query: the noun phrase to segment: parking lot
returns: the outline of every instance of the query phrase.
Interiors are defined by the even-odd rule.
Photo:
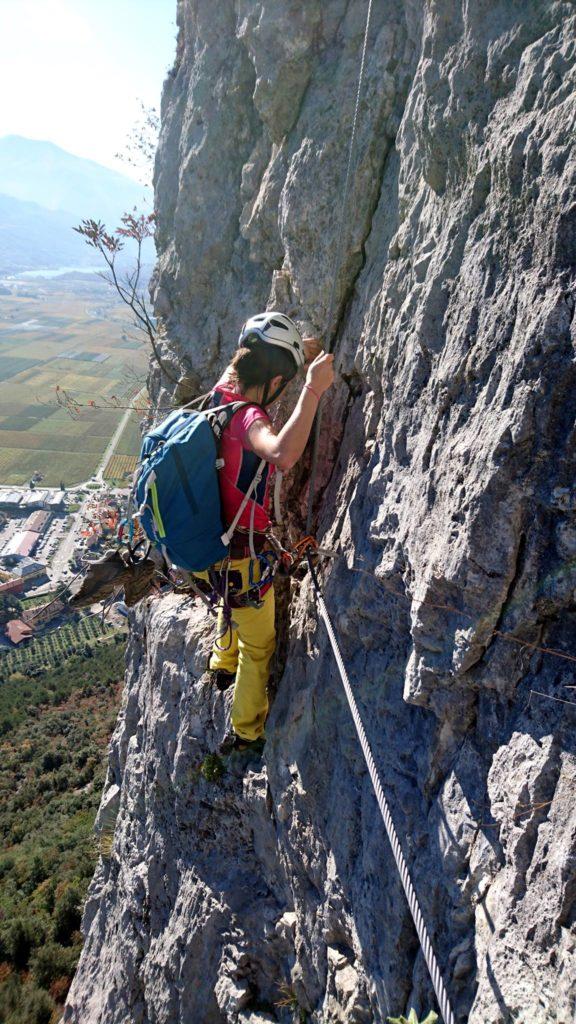
[[[58,554],[66,537],[74,524],[74,519],[64,512],[53,516],[42,535],[32,557],[47,566],[49,576],[54,575],[51,571],[53,558],[58,562]],[[19,531],[23,530],[30,513],[22,515],[9,513],[10,518],[0,529],[0,555],[7,542]],[[57,578],[61,578],[64,570],[68,566],[58,565],[56,574]]]
[[[65,515],[60,515],[52,519],[43,535],[35,553],[34,557],[48,565],[66,532],[66,525],[68,517]]]
[[[0,551],[16,532],[21,528],[21,524],[25,521],[25,518],[20,519],[12,518],[0,529]]]

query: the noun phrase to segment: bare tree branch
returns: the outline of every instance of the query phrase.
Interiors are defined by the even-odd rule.
[[[84,238],[87,244],[96,249],[102,256],[108,268],[109,274],[99,275],[115,288],[122,301],[131,309],[134,317],[134,325],[145,333],[151,345],[155,360],[163,373],[173,383],[177,384],[178,380],[166,366],[160,355],[157,344],[158,335],[143,292],[138,292],[142,271],[142,247],[144,240],[153,236],[154,214],[139,214],[135,210],[121,216],[121,226],[113,233],[108,232],[103,222],[85,218],[74,230]],[[137,247],[135,268],[123,281],[117,274],[116,258],[124,248],[126,238],[135,241]]]
[[[160,128],[160,119],[157,110],[153,107],[147,107],[140,99],[141,116],[134,126],[128,137],[124,150],[115,154],[116,158],[121,160],[140,171],[142,183],[147,185],[150,181]]]

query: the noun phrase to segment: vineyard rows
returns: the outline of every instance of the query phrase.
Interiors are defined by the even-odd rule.
[[[118,632],[118,627],[106,623],[102,626],[99,616],[86,616],[77,623],[67,623],[56,629],[30,641],[20,648],[0,653],[0,681],[6,681],[13,672],[23,672],[52,666],[56,660],[83,650],[87,645],[91,647],[100,642],[108,639]]]

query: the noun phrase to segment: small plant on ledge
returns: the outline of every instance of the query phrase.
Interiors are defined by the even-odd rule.
[[[225,773],[225,768],[223,763],[217,754],[207,754],[200,767],[199,772],[206,781],[211,782],[219,782]]]
[[[411,1008],[408,1018],[402,1016],[395,1018],[389,1017],[387,1018],[388,1024],[435,1024],[438,1020],[438,1016],[434,1011],[430,1011],[426,1017],[420,1022],[415,1010]]]

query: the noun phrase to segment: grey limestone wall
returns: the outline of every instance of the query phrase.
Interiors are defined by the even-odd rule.
[[[326,596],[423,909],[460,1022],[475,1024],[570,1024],[576,1000],[576,761],[574,688],[576,559],[574,278],[576,257],[575,122],[576,6],[567,0],[374,0],[345,253],[337,284],[336,344],[338,383],[326,406],[321,451],[317,535],[343,555],[323,569]],[[197,769],[226,730],[226,699],[210,691],[203,670],[211,632],[201,610],[179,596],[149,603],[134,619],[123,707],[111,744],[108,784],[121,787],[112,857],[99,862],[84,915],[85,947],[64,1017],[75,1024],[256,1024],[263,1021],[380,1022],[412,1005],[422,1014],[434,1004],[431,988],[309,583],[303,578],[284,597],[275,692],[263,762],[231,763],[220,783],[207,782]],[[159,258],[155,282],[156,307],[166,326],[163,357],[193,388],[209,386],[230,355],[243,317],[270,304],[324,331],[367,1],[361,0],[179,0],[179,48],[164,90],[156,179]],[[303,525],[306,465],[289,480],[285,498],[294,531]],[[168,383],[152,365],[151,386],[158,396],[169,394]]]

